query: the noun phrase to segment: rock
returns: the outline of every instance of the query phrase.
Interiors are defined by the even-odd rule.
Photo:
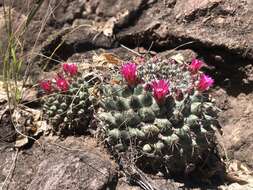
[[[143,0],[131,0],[127,1],[115,0],[104,0],[100,1],[87,1],[87,5],[85,6],[92,7],[93,7],[93,10],[98,16],[108,18],[106,17],[111,17],[116,16],[116,14],[122,11],[127,10],[133,14],[135,12],[139,10],[141,6],[145,1]]]
[[[185,184],[178,182],[176,182],[170,179],[166,179],[158,176],[153,176],[152,181],[153,184],[155,184],[155,188],[154,186],[153,189],[165,190],[169,189],[170,190],[177,190],[181,188],[179,187],[184,187],[185,185]],[[117,185],[116,190],[139,190],[143,189],[138,186],[129,185],[126,180],[125,178],[120,178]],[[187,187],[187,189],[192,190],[199,190],[199,188],[193,188]],[[151,180],[151,178],[148,179]],[[151,185],[150,183],[149,185]]]
[[[126,179],[121,179],[123,178],[119,179],[119,180],[117,184],[116,190],[141,190],[141,188],[137,186],[131,186],[127,183]]]
[[[194,0],[172,0],[146,1],[142,0],[134,1],[120,1],[116,0],[104,1],[90,1],[84,0],[79,3],[76,1],[65,2],[58,5],[54,13],[54,17],[50,16],[46,26],[46,30],[42,32],[37,42],[37,45],[44,41],[43,47],[39,47],[40,51],[34,51],[50,57],[53,52],[54,54],[53,58],[59,60],[66,60],[73,54],[99,48],[113,48],[118,47],[120,43],[133,48],[137,46],[141,46],[147,49],[153,44],[152,50],[158,51],[170,49],[179,46],[183,48],[192,48],[198,51],[207,48],[211,49],[216,48],[219,54],[226,52],[238,55],[242,57],[253,58],[253,48],[252,46],[253,38],[251,34],[253,23],[253,19],[249,19],[253,13],[253,3],[241,0],[239,1],[219,0],[204,1]],[[40,28],[37,19],[31,25],[28,33],[36,33]],[[28,35],[27,40],[30,48],[34,41],[34,36]],[[43,58],[40,62],[47,63],[48,59]],[[55,1],[51,1],[50,6],[56,6]],[[38,65],[38,62],[32,59],[33,65]],[[53,30],[56,35],[49,35]],[[67,27],[68,29],[61,28],[63,26]],[[48,45],[44,45],[46,40]],[[58,47],[56,52],[53,50]],[[50,5],[45,3],[44,6]],[[62,15],[68,15],[63,17]]]
[[[185,0],[187,1],[178,0],[175,6],[173,11],[176,16],[176,18],[179,18],[188,20],[192,20],[195,18],[193,17],[198,17],[206,14],[207,10],[208,11],[219,4],[223,0]]]
[[[104,48],[108,48],[113,47],[114,41],[112,38],[109,38],[98,32],[100,31],[97,31],[91,28],[87,28],[87,26],[83,26],[85,27],[80,27],[72,32],[68,33],[64,36],[63,35],[64,42],[66,45],[66,46],[74,48],[71,50],[74,52],[80,52],[80,51],[84,52],[88,50],[95,49],[100,47]]]
[[[96,148],[93,140],[84,140],[81,138],[68,138],[61,142],[48,139],[42,143],[45,147],[44,153],[41,148],[35,144],[32,149],[25,150],[19,153],[16,163],[16,167],[11,180],[8,186],[10,190],[23,189],[53,190],[78,189],[96,190],[105,189],[106,187],[110,188],[110,184],[112,180],[116,175],[115,170],[115,166],[106,154],[105,152]],[[1,152],[1,163],[6,163],[0,166],[0,177],[0,185],[3,181],[2,178],[5,179],[12,163],[12,151],[6,151]]]
[[[156,1],[136,0],[123,1],[117,0],[111,0],[91,1],[85,0],[73,1],[75,0],[64,1],[59,4],[57,0],[49,1],[48,0],[43,3],[41,10],[36,15],[27,32],[25,50],[32,48],[37,38],[37,35],[28,35],[32,33],[37,34],[41,28],[41,20],[45,15],[49,14],[44,25],[46,29],[41,32],[37,42],[37,46],[43,42],[52,31],[58,31],[64,26],[70,26],[78,20],[79,23],[93,22],[93,25],[101,25],[102,29],[104,25],[109,24],[112,29],[109,32],[110,35],[117,35],[117,41],[123,43],[127,46],[144,46],[148,49],[151,43],[154,42],[153,47],[154,49],[162,47],[168,49],[181,45],[190,41],[195,42],[186,47],[197,48],[212,48],[219,47],[219,51],[225,51],[245,57],[253,59],[253,38],[252,34],[253,26],[253,19],[249,19],[253,16],[253,5],[252,1],[238,0],[240,1],[220,0],[160,0]],[[28,10],[19,3],[15,2],[13,6],[15,10],[23,14],[27,14]],[[80,37],[83,32],[86,37],[82,37],[81,40],[88,37],[92,39],[94,35],[86,35],[86,31],[80,30],[74,34]],[[108,43],[106,39],[101,41],[106,43],[105,47],[113,46],[115,43]],[[50,14],[47,11],[49,6],[54,10],[54,14]],[[121,18],[121,21],[117,21],[117,15],[128,15]],[[111,26],[112,21],[117,23],[116,26]],[[82,51],[88,48],[81,48]],[[107,34],[108,32],[101,30]],[[66,45],[61,48],[66,48]],[[118,30],[123,28],[125,30]],[[62,55],[56,55],[61,57]]]
[[[95,190],[102,189],[106,184],[109,180],[110,170],[107,165],[106,161],[101,160],[98,155],[83,152],[78,154],[74,153],[55,155],[56,157],[49,158],[43,161],[38,165],[38,169],[37,173],[30,184],[30,188],[35,189],[41,190],[60,189],[86,189]]]
[[[169,179],[157,178],[153,180],[156,185],[158,185],[159,189],[165,189],[176,190],[181,189],[179,188],[185,186],[185,184],[177,182],[174,182],[176,181]],[[190,188],[188,189],[194,190],[198,190],[198,188]]]
[[[199,48],[203,47],[208,48],[213,48],[218,47],[222,50],[248,58],[253,59],[253,38],[252,34],[253,26],[253,20],[251,18],[253,14],[253,3],[250,1],[239,0],[241,1],[219,0],[204,1],[194,0],[177,0],[174,6],[167,8],[163,1],[158,1],[144,10],[140,16],[136,20],[135,25],[128,28],[118,33],[118,37],[120,42],[133,45],[133,41],[129,41],[130,37],[135,39],[140,44],[146,44],[153,41],[155,46],[166,48],[174,47],[187,42],[191,41],[195,42],[188,46],[195,48]]]
[[[189,49],[184,49],[186,50],[171,50],[165,51],[161,53],[159,53],[159,56],[166,58],[173,58],[174,56],[175,60],[179,54],[180,55],[184,61],[189,62],[191,62],[193,58],[196,58],[197,56],[197,54],[193,51]]]
[[[253,113],[249,110],[253,110],[253,104],[252,97],[253,99],[253,94],[245,95],[247,94],[241,94],[237,97],[229,97],[226,104],[229,104],[229,108],[225,111],[221,112],[220,120],[223,127],[223,137],[222,141],[230,159],[238,160],[248,165],[253,170],[253,152],[252,154],[253,146],[253,132],[252,128],[253,118]]]

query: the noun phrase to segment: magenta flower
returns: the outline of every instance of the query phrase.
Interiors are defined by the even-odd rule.
[[[202,61],[197,59],[193,59],[190,65],[189,66],[190,71],[193,73],[194,73],[198,72],[201,67],[203,66],[203,62]]]
[[[121,69],[121,73],[124,79],[127,81],[128,85],[130,85],[131,86],[136,84],[137,82],[137,68],[136,64],[132,63],[133,62],[129,62],[125,64],[124,64]]]
[[[169,83],[164,80],[156,80],[158,81],[153,81],[152,83],[153,95],[156,100],[156,101],[160,103],[164,101],[165,97],[169,92]]]
[[[57,86],[60,90],[65,92],[66,91],[69,89],[69,84],[67,80],[63,77],[62,76],[58,76],[55,80],[56,80],[56,84]]]
[[[64,63],[63,65],[63,69],[65,73],[70,74],[68,75],[73,76],[77,74],[78,70],[78,68],[76,64],[72,63]]]
[[[52,90],[52,86],[51,81],[47,80],[42,81],[40,82],[40,86],[45,92],[50,93]]]
[[[214,81],[212,78],[204,74],[201,74],[200,77],[199,82],[197,87],[199,91],[204,91],[209,89],[209,87],[211,87],[213,85]]]

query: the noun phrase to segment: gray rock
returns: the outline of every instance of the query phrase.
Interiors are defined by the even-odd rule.
[[[109,189],[113,179],[116,175],[115,166],[106,153],[95,147],[93,140],[84,142],[81,138],[69,138],[56,144],[51,144],[43,140],[43,144],[45,147],[45,151],[42,151],[41,147],[35,144],[32,148],[19,152],[16,162],[16,166],[12,176],[7,181],[3,189],[7,189],[7,185],[9,190],[25,189],[48,190],[64,190],[68,189],[83,190],[98,190],[105,189],[107,186]],[[15,152],[6,149],[1,152],[0,159],[2,163],[6,163],[0,166],[0,185],[2,184],[9,172],[13,161],[13,156]]]
[[[108,163],[100,158],[99,156],[94,154],[90,152],[84,152],[80,153],[76,152],[77,153],[68,153],[60,154],[42,161],[38,166],[38,170],[36,174],[30,184],[31,189],[45,190],[68,189],[86,189],[95,190],[102,189],[108,183],[110,175],[110,168],[108,168]]]
[[[179,45],[191,41],[195,42],[189,46],[191,47],[198,48],[202,47],[209,48],[219,48],[222,50],[248,58],[253,58],[253,37],[252,33],[253,29],[253,19],[251,19],[253,14],[253,5],[252,1],[236,0],[231,1],[227,0],[223,1],[219,0],[204,1],[196,0],[178,0],[168,6],[165,1],[160,0],[143,11],[141,15],[137,18],[134,26],[129,27],[125,30],[118,33],[118,35],[122,42],[129,44],[129,40],[134,38],[139,40],[138,43],[145,43],[154,41],[154,45],[166,48],[175,47]]]

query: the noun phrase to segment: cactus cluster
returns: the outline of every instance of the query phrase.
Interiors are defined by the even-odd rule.
[[[51,81],[45,81],[42,84],[44,91],[49,93],[44,98],[43,111],[46,118],[52,126],[54,131],[60,135],[73,134],[83,134],[87,129],[92,116],[92,112],[90,108],[91,103],[89,98],[90,96],[88,91],[89,85],[86,78],[79,73],[77,73],[77,66],[73,67],[70,73],[72,75],[66,76],[66,63],[63,68],[65,72],[65,75],[62,74],[56,77],[56,79]]]
[[[212,78],[199,71],[202,65],[201,61],[194,59],[190,65],[186,63],[179,63],[173,60],[165,60],[158,58],[148,60],[142,64],[137,64],[130,62],[122,65],[121,72],[121,79],[123,80],[116,84],[101,84],[101,94],[94,96],[89,93],[89,85],[86,81],[85,77],[79,74],[76,66],[72,64],[63,65],[64,75],[60,75],[53,81],[43,81],[41,84],[42,89],[49,95],[45,97],[45,102],[43,108],[45,115],[53,126],[54,130],[63,133],[83,133],[87,128],[93,115],[98,123],[98,132],[108,143],[112,149],[119,153],[130,152],[136,153],[138,158],[151,158],[143,161],[149,160],[159,167],[163,167],[173,173],[184,172],[190,166],[196,166],[205,159],[205,154],[215,147],[215,131],[219,124],[217,120],[217,109],[209,97],[207,90],[212,86],[214,82]],[[95,99],[96,104],[92,108],[98,108],[97,112],[93,114],[90,109],[91,101]],[[111,77],[119,78],[116,74]]]
[[[204,154],[214,147],[215,143],[214,135],[216,127],[219,126],[217,119],[217,110],[208,97],[198,90],[197,86],[200,73],[191,74],[186,68],[186,66],[174,66],[178,69],[175,73],[169,70],[175,65],[170,65],[167,70],[161,71],[162,65],[156,65],[160,69],[149,68],[148,72],[141,71],[141,74],[137,76],[137,70],[134,66],[128,67],[129,64],[123,67],[124,71],[122,75],[125,80],[121,85],[107,85],[102,87],[103,97],[101,103],[101,108],[97,115],[105,137],[109,145],[113,147],[116,151],[122,152],[134,150],[138,152],[139,156],[150,158],[155,163],[165,167],[171,172],[184,172],[188,165],[196,165],[202,159]],[[145,79],[152,80],[150,76],[162,76],[164,72],[165,77],[161,79],[173,79],[173,75],[182,77],[186,82],[181,85],[179,81],[173,83],[173,87],[181,90],[183,94],[180,98],[176,98],[167,88],[166,83],[162,80],[160,87],[157,82],[155,87],[147,88],[146,83],[136,82]],[[185,72],[190,79],[183,77]],[[138,81],[138,77],[142,79]],[[187,89],[191,86],[191,90]],[[163,95],[163,99],[159,98]]]
[[[52,125],[54,130],[62,134],[72,133],[77,134],[83,133],[87,129],[91,116],[89,108],[90,104],[89,100],[88,85],[81,77],[78,80],[71,83],[67,92],[62,92],[50,95],[48,98],[45,98],[45,102],[43,106],[43,110],[47,118]]]

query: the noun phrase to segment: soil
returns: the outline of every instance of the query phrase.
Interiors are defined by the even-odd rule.
[[[249,0],[133,0],[126,1],[114,0],[83,0],[79,1],[75,0],[46,0],[30,25],[24,37],[25,41],[24,49],[27,59],[27,63],[32,63],[31,73],[34,83],[46,75],[42,69],[46,65],[46,71],[51,71],[59,65],[55,60],[62,62],[66,61],[79,62],[91,61],[94,53],[108,52],[113,53],[123,60],[128,60],[137,55],[123,46],[133,49],[140,54],[147,53],[154,55],[170,55],[180,53],[188,60],[195,56],[203,59],[207,64],[204,70],[212,76],[216,82],[212,95],[216,100],[217,105],[221,110],[219,118],[223,130],[223,134],[219,140],[224,152],[224,159],[236,160],[248,166],[249,170],[253,170],[253,50],[253,2]],[[117,166],[107,152],[93,140],[82,137],[76,138],[70,137],[62,141],[47,137],[42,137],[38,140],[43,147],[35,143],[30,147],[19,151],[14,170],[8,185],[10,189],[137,189],[141,188],[136,186],[129,186],[125,179],[117,173]],[[15,132],[6,113],[2,113],[6,104],[1,104],[0,139],[0,169],[0,186],[6,178],[13,162],[15,153],[11,144],[14,140]],[[28,16],[27,12],[36,4],[31,0],[26,0],[24,4],[14,0],[13,9],[19,22]],[[177,189],[184,184],[160,179],[155,183],[162,189]],[[92,169],[84,163],[87,162],[94,167],[99,167],[99,171]],[[37,55],[42,54],[46,56],[52,56],[53,61]],[[251,189],[247,186],[237,186],[237,189]],[[0,18],[0,29],[2,32],[3,24]],[[106,174],[101,175],[101,169]],[[69,149],[80,149],[75,151]],[[43,21],[47,15],[47,19]],[[53,51],[58,47],[57,51]],[[83,181],[77,179],[88,180]],[[84,182],[87,186],[83,186]]]

